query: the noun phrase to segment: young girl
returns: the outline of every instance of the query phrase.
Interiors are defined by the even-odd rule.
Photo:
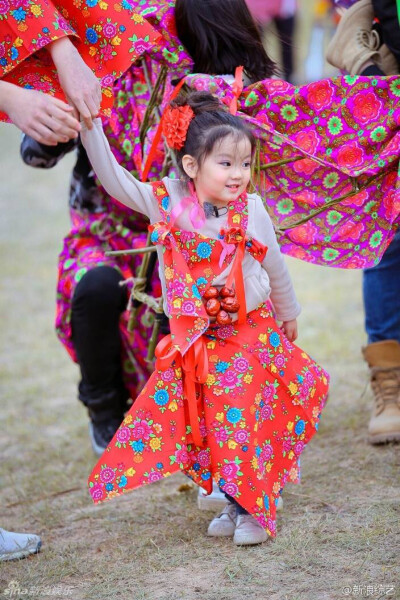
[[[230,507],[209,525],[209,536],[234,535],[235,544],[257,544],[276,534],[275,505],[285,483],[295,477],[297,461],[305,445],[315,432],[328,389],[328,375],[293,343],[297,336],[297,317],[300,311],[270,220],[259,197],[247,192],[250,178],[254,139],[242,120],[232,115],[210,94],[200,92],[180,97],[167,109],[162,130],[169,146],[174,151],[182,174],[181,180],[166,178],[153,184],[141,183],[119,165],[111,153],[99,120],[91,131],[83,129],[82,140],[94,169],[108,193],[127,206],[149,217],[153,243],[157,245],[165,309],[170,319],[171,334],[162,340],[156,350],[156,370],[129,412],[89,478],[90,492],[95,503],[111,498],[135,487],[156,481],[180,469],[210,492],[213,477],[237,509]],[[278,326],[273,315],[271,303],[282,326]]]

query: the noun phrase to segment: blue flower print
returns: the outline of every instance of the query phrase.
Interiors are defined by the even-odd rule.
[[[159,235],[157,231],[153,231],[151,234],[151,238],[150,238],[152,243],[156,244],[159,238]]]
[[[303,432],[305,428],[305,423],[303,420],[299,420],[296,425],[295,428],[295,432],[297,435],[301,435]]]
[[[21,7],[11,12],[15,20],[19,22],[25,20],[26,15],[26,11]]]
[[[211,473],[209,472],[207,473],[203,473],[201,476],[201,478],[205,481],[209,480],[211,477]]]
[[[162,469],[163,467],[163,463],[160,462],[156,464],[156,468],[158,469]]]
[[[204,285],[207,284],[207,279],[203,277],[199,277],[201,278],[198,278],[197,282],[196,282],[198,286]]]
[[[86,0],[86,2],[87,6],[92,7],[96,6],[98,4],[98,0]]]
[[[197,255],[201,258],[208,258],[211,254],[212,250],[210,245],[206,242],[201,242],[198,246],[196,250]]]
[[[241,410],[240,410],[236,408],[230,408],[226,414],[227,421],[233,424],[235,424],[240,421],[242,417]]]
[[[269,498],[266,494],[266,496],[264,496],[264,506],[266,510],[269,510]]]
[[[111,483],[107,483],[105,487],[107,491],[112,491],[114,487],[115,486]]]
[[[222,487],[226,484],[226,480],[222,478],[220,479],[218,484],[220,489],[222,489]]]
[[[144,443],[142,440],[138,440],[131,443],[132,447],[135,452],[142,452],[144,448]]]
[[[86,39],[90,42],[88,43],[94,44],[96,43],[98,39],[98,35],[96,31],[92,28],[88,28],[86,32]]]
[[[261,447],[257,446],[255,450],[255,453],[257,457],[259,457],[261,453]]]
[[[277,348],[280,344],[280,337],[276,332],[272,332],[274,333],[270,334],[269,341],[273,348]]]
[[[242,450],[243,452],[247,452],[248,450],[248,446],[246,445],[244,446],[242,446]]]
[[[7,60],[5,58],[1,58],[0,61],[0,65],[2,66],[6,66],[7,64]],[[34,86],[29,86],[32,87]]]
[[[196,463],[193,464],[193,468],[196,472],[200,470],[201,468],[200,464],[196,462]]]
[[[168,196],[165,196],[162,200],[161,204],[163,209],[166,210],[167,210],[169,206],[170,200]]]
[[[121,478],[120,482],[118,483],[118,487],[122,488],[126,486],[127,484],[127,478],[124,474]]]
[[[43,27],[42,30],[42,32],[46,34],[49,33],[49,28],[47,27]]]
[[[19,52],[17,48],[13,47],[12,46],[11,53],[11,59],[14,60],[19,56]]]
[[[223,361],[219,361],[216,365],[216,371],[219,373],[224,373],[229,367],[229,363]]]
[[[122,8],[126,9],[127,10],[132,10],[132,8],[128,1],[127,0],[123,0],[122,4]]]
[[[202,299],[201,298],[197,285],[193,284],[192,287],[192,293],[195,298],[200,299]]]
[[[126,27],[124,25],[120,25],[119,29],[122,33],[126,31]]]
[[[161,390],[157,390],[154,395],[154,399],[155,403],[159,406],[164,406],[168,403],[169,399],[169,395],[167,391],[163,389]]]

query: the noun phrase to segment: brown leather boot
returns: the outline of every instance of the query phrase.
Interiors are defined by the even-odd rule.
[[[326,59],[328,63],[342,70],[348,71],[353,76],[359,74],[364,65],[369,61],[379,61],[379,56],[378,51],[380,43],[379,35],[372,28],[374,13],[371,0],[360,0],[347,10],[346,10],[339,23],[335,33],[327,48]]]
[[[363,348],[363,355],[370,368],[372,390],[374,395],[374,406],[368,429],[368,441],[372,444],[377,444],[389,442],[400,442],[400,344],[395,340],[387,340],[380,342],[375,342]]]

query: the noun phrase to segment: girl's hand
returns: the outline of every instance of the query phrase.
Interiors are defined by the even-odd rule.
[[[61,86],[69,102],[74,108],[75,116],[83,120],[89,130],[92,128],[92,121],[99,113],[102,96],[101,87],[97,78],[81,57],[78,51],[67,36],[58,40],[48,45],[47,49],[51,55],[57,70]]]
[[[297,339],[298,335],[298,330],[297,321],[298,320],[295,319],[288,321],[283,321],[281,327],[280,327],[289,341],[293,342]]]

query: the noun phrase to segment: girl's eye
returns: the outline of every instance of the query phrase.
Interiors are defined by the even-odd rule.
[[[252,165],[251,164],[248,160],[247,162],[244,162],[243,165],[244,168],[248,168]]]
[[[230,162],[228,161],[224,161],[220,163],[223,167],[224,166],[229,167],[230,166]]]

